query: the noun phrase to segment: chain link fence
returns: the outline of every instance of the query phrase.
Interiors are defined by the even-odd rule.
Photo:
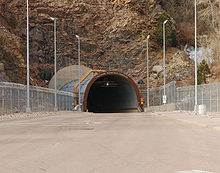
[[[166,88],[167,104],[175,104],[176,106],[176,110],[194,111],[195,105],[195,90],[194,86],[192,86],[176,87],[176,82],[172,82],[168,84],[167,83]],[[207,111],[210,112],[220,112],[220,83],[216,83],[212,84],[198,85],[198,105],[205,105]],[[163,99],[164,91],[163,87],[159,88],[150,89],[149,92],[149,103],[150,107],[155,106],[159,106],[163,105]],[[142,90],[142,94],[145,99],[145,107],[147,107],[147,90]]]
[[[208,112],[220,112],[220,83],[216,83],[212,84],[200,85],[198,87],[198,105],[205,105]],[[178,87],[176,93],[177,93],[177,97],[176,106],[177,110],[182,110],[193,111],[195,106],[195,90],[194,86],[189,86],[185,87]]]
[[[26,86],[21,84],[2,82],[0,82],[0,114],[8,113],[21,112],[26,112]],[[195,90],[194,86],[176,87],[176,82],[172,82],[166,85],[167,104],[176,104],[176,110],[193,111],[195,106]],[[55,105],[55,90],[46,88],[30,86],[30,103],[31,111],[54,111]],[[220,83],[211,84],[201,85],[198,86],[198,105],[205,105],[208,112],[220,112]],[[69,111],[73,110],[74,93],[72,93],[61,91],[57,91],[57,101],[58,111]],[[149,89],[149,102],[150,106],[159,106],[163,105],[163,101],[164,87]],[[145,105],[147,108],[147,91],[143,89],[142,94],[145,99]],[[77,99],[77,97],[74,98]]]
[[[21,112],[25,112],[26,110],[26,86],[24,85],[12,83],[2,82],[0,82],[0,113],[8,113]],[[46,88],[36,87],[31,86],[30,89],[30,105],[31,111],[54,111],[55,105],[55,90]],[[68,111],[72,110],[73,97],[73,93],[65,92],[61,91],[57,91],[57,102],[58,110],[61,111]]]
[[[163,105],[163,99],[164,91],[164,87],[161,87],[157,88],[149,89],[149,105],[152,106],[158,106]],[[176,101],[176,82],[174,81],[166,85],[165,89],[165,93],[167,97],[167,104],[175,103]],[[142,93],[143,98],[144,96],[145,102],[145,106],[146,108],[148,104],[147,101],[147,90],[143,90]]]

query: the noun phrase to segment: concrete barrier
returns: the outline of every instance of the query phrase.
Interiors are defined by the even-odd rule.
[[[146,113],[147,112],[161,112],[170,111],[168,112],[176,111],[176,104],[172,103],[173,104],[167,104],[159,106],[152,106],[148,108],[146,108],[144,109]]]

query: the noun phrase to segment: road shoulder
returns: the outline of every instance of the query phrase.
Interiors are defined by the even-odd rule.
[[[220,133],[220,115],[215,114],[202,116],[193,114],[192,112],[181,112],[177,111],[179,112],[167,112],[153,113],[158,116],[164,117],[178,121],[182,123],[199,126],[200,127],[207,128],[215,131],[219,131]]]

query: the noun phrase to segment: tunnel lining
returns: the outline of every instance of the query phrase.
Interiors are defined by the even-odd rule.
[[[136,83],[129,77],[123,74],[115,72],[104,72],[106,73],[102,73],[95,76],[88,84],[85,91],[83,101],[83,110],[84,112],[88,111],[89,94],[94,84],[99,80],[103,78],[107,78],[111,76],[111,77],[114,76],[117,78],[122,79],[130,85],[134,91],[136,96],[137,106],[140,106],[141,98],[140,90],[139,89]]]

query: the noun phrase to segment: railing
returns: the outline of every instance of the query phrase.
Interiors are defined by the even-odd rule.
[[[26,112],[26,87],[27,86],[15,83],[0,82],[0,114],[3,113]],[[31,86],[30,89],[30,105],[31,111],[54,111],[55,105],[55,90],[46,88],[39,87],[35,87]],[[66,110],[64,111],[72,110],[73,97],[73,93],[65,92],[61,91],[57,91],[57,103],[58,109],[59,111]]]

